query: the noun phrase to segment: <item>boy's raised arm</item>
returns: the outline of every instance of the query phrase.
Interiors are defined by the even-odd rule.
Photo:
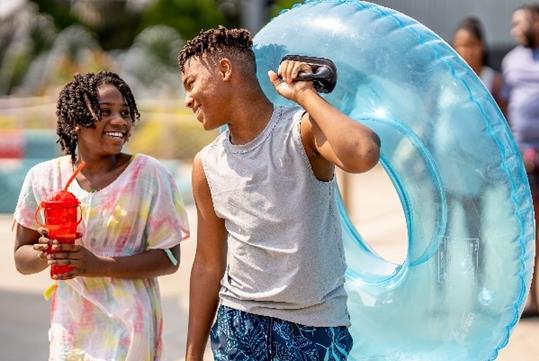
[[[281,63],[277,73],[272,71],[268,73],[270,80],[279,94],[288,99],[292,100],[305,109],[307,113],[302,120],[301,134],[307,152],[314,150],[309,156],[312,162],[315,157],[311,154],[316,153],[329,162],[348,172],[355,173],[365,172],[375,166],[379,159],[380,140],[374,131],[348,117],[323,99],[315,90],[312,82],[304,81],[295,81],[299,73],[303,71],[311,72],[309,65],[303,62],[286,60]],[[317,164],[314,164],[316,174]],[[320,168],[325,168],[323,164]]]

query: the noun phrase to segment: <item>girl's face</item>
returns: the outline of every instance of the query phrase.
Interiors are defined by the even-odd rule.
[[[132,127],[132,120],[129,112],[129,108],[122,94],[115,86],[108,84],[104,84],[98,88],[98,101],[101,114],[101,119],[96,119],[95,126],[90,128],[80,127],[78,131],[78,148],[81,153],[89,158],[116,155],[120,153],[124,145],[127,141]]]
[[[472,68],[479,67],[482,65],[483,54],[484,48],[482,42],[470,32],[464,29],[459,29],[455,34],[453,40],[453,47],[459,54]]]

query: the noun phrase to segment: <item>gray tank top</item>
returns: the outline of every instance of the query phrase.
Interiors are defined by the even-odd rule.
[[[228,236],[228,254],[226,271],[221,282],[220,303],[226,306],[255,314],[269,316],[309,326],[325,327],[350,325],[346,304],[347,298],[344,288],[344,273],[346,268],[341,233],[341,228],[335,200],[336,184],[335,178],[329,182],[319,181],[314,175],[301,140],[299,125],[303,110],[297,107],[277,107],[265,129],[252,141],[243,145],[232,145],[228,131],[224,132],[213,142],[201,151],[201,158],[217,217],[224,218]]]

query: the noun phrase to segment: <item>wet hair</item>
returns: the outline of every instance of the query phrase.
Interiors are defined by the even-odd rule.
[[[256,72],[256,65],[255,56],[252,48],[253,44],[250,32],[242,28],[228,29],[223,26],[218,26],[220,27],[200,32],[197,36],[186,43],[179,53],[177,59],[180,71],[183,72],[187,61],[193,57],[199,57],[207,55],[216,60],[217,58],[224,57],[232,58],[232,60],[236,61],[243,67],[245,72],[253,74]]]
[[[95,127],[95,123],[101,119],[101,114],[98,101],[98,88],[104,85],[112,85],[116,87],[123,96],[127,104],[130,116],[133,122],[140,118],[136,103],[130,88],[125,81],[113,72],[102,71],[97,73],[75,74],[73,80],[66,84],[59,94],[56,113],[57,117],[57,134],[59,137],[58,142],[65,154],[71,155],[71,158],[74,164],[76,160],[77,134],[76,127],[83,127],[90,128]]]
[[[478,18],[474,17],[467,17],[462,20],[459,24],[455,30],[454,35],[460,30],[464,30],[470,33],[483,44],[483,54],[482,58],[483,64],[488,64],[488,51],[487,46],[484,35],[483,26],[481,22]]]

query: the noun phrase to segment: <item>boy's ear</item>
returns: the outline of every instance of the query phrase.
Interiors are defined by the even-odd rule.
[[[229,81],[232,71],[232,64],[229,58],[222,58],[219,60],[218,67],[219,72],[221,75],[223,80],[227,81],[228,79]]]

